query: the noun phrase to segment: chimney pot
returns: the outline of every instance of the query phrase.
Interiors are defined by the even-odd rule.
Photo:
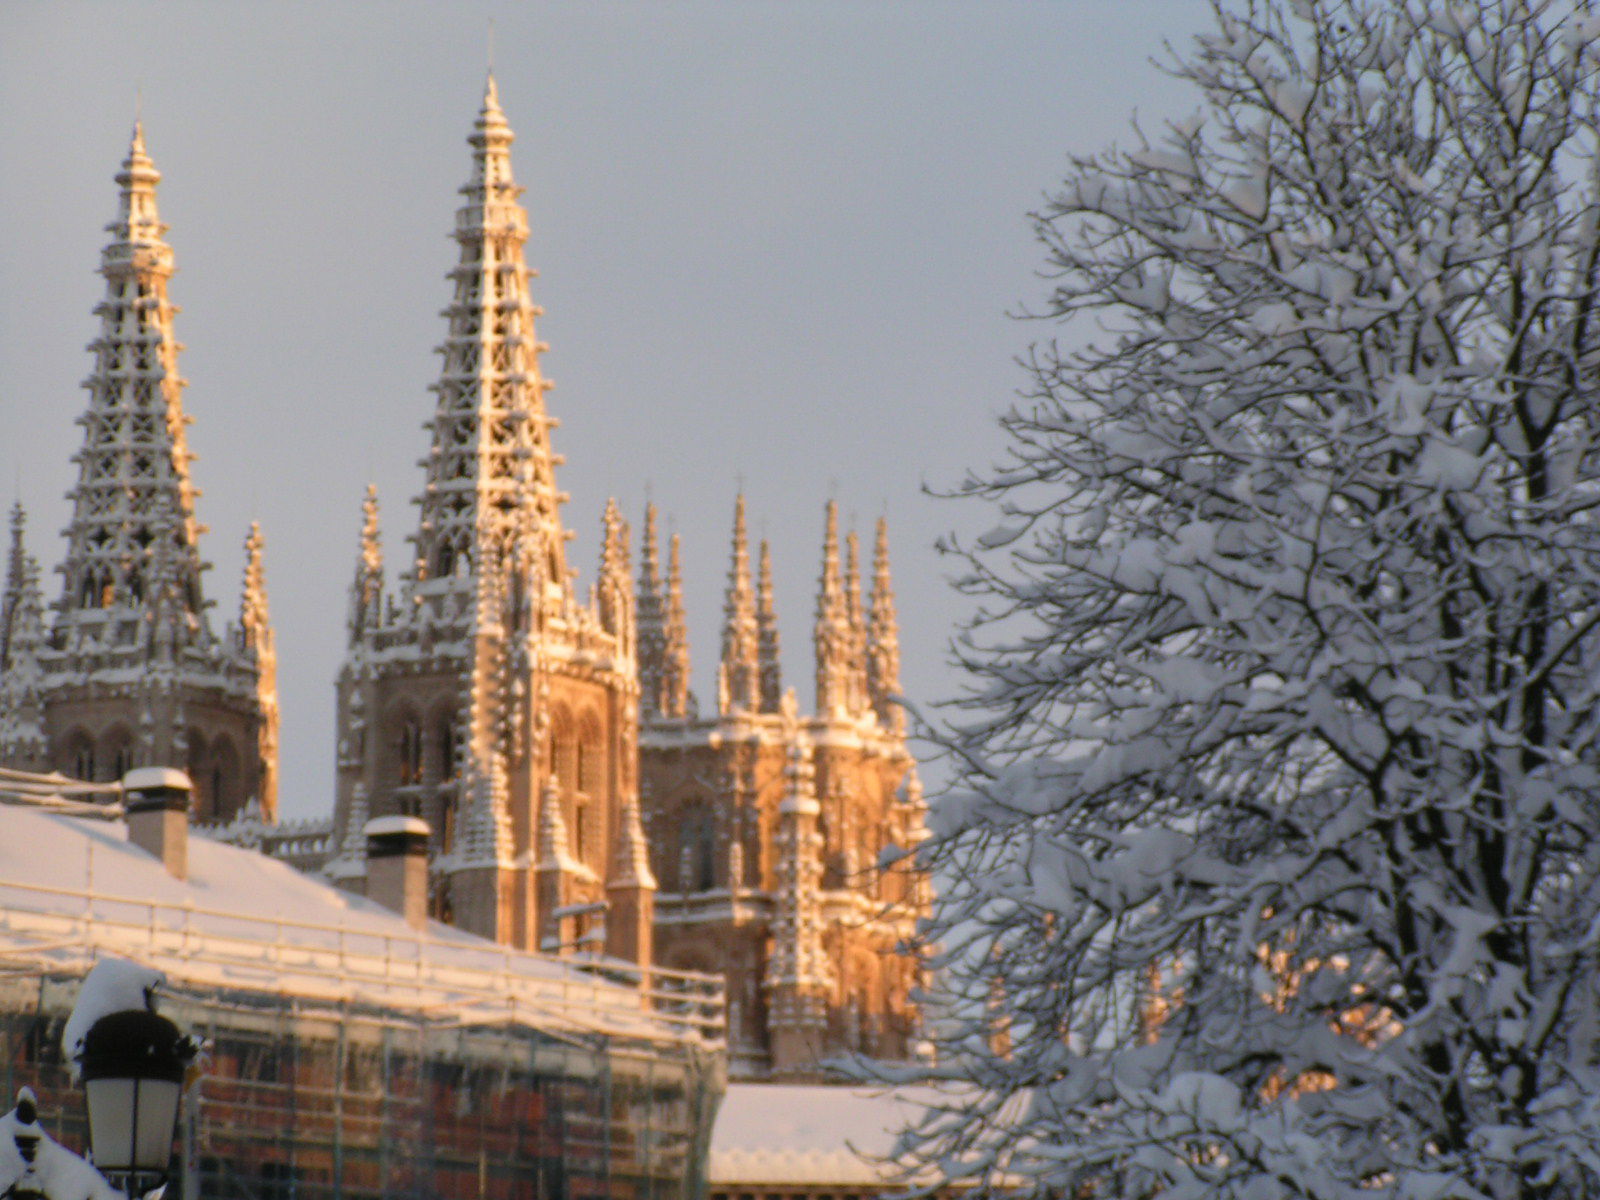
[[[373,818],[363,827],[366,843],[367,866],[366,893],[369,898],[401,914],[409,925],[418,930],[425,928],[427,921],[427,855],[431,830],[428,823],[418,817],[395,815]]]
[[[166,767],[140,767],[127,772],[122,781],[129,841],[160,860],[169,873],[179,880],[187,879],[188,821],[192,783],[183,771]]]

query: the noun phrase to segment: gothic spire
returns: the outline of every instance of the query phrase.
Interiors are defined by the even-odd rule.
[[[379,506],[376,485],[368,483],[362,505],[363,518],[356,566],[351,589],[348,634],[352,645],[359,641],[364,632],[374,627],[381,621],[384,584],[384,572],[379,519]]]
[[[177,310],[168,299],[167,286],[174,269],[172,250],[161,238],[166,228],[158,217],[155,190],[161,176],[146,152],[141,128],[136,125],[129,153],[116,177],[121,194],[119,216],[106,228],[113,238],[103,251],[100,272],[106,280],[105,298],[95,310],[101,321],[100,335],[90,344],[95,366],[85,385],[90,394],[76,484],[69,496],[73,503],[58,622],[81,628],[103,626],[109,609],[142,606],[157,572],[167,575],[180,624],[203,633],[202,573],[190,467],[181,397],[185,381],[179,376],[172,319]]]
[[[848,601],[840,571],[837,504],[830,499],[826,508],[824,543],[814,630],[816,669],[816,704],[819,717],[841,715],[851,707],[850,669],[854,642]]]
[[[775,713],[779,711],[782,701],[779,631],[776,618],[770,546],[764,537],[760,543],[756,609],[760,703],[760,710],[765,713]]]
[[[513,135],[501,109],[492,75],[470,140],[474,162],[472,177],[460,191],[466,202],[457,212],[454,234],[460,248],[459,265],[449,274],[454,288],[442,358],[430,455],[423,462],[427,475],[416,542],[417,582],[444,579],[443,589],[471,594],[470,576],[492,558],[507,558],[540,604],[559,607],[570,596],[559,507],[566,497],[557,490],[554,471],[559,459],[549,444],[554,421],[545,412],[543,394],[550,385],[541,376],[534,318],[543,312],[530,299],[524,249],[529,229],[509,160]],[[532,583],[539,579],[557,586],[552,590]]]
[[[660,571],[656,507],[647,503],[637,590],[637,625],[641,712],[645,718],[665,716],[662,693],[666,649],[663,589]]]
[[[904,735],[906,728],[905,710],[890,699],[900,693],[900,656],[897,615],[890,570],[887,523],[881,516],[876,525],[872,590],[868,623],[868,683],[871,702],[881,724],[895,734]]]
[[[736,502],[731,559],[725,599],[719,678],[719,712],[756,712],[760,702],[760,680],[759,643],[755,593],[752,584],[748,548],[745,497],[741,492]]]
[[[674,532],[670,540],[664,633],[663,665],[661,683],[661,715],[680,719],[690,716],[690,655],[683,597],[680,536]]]

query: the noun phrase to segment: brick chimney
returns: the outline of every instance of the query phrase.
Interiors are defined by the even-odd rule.
[[[427,858],[430,827],[424,820],[411,816],[392,815],[370,819],[364,827],[367,862],[366,891],[367,897],[401,914],[409,925],[418,930],[425,928],[427,921]]]
[[[123,777],[122,784],[129,841],[160,860],[169,873],[179,880],[187,879],[188,823],[192,783],[183,771],[166,767],[142,767],[131,770]]]

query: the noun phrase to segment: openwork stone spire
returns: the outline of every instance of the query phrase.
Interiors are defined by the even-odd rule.
[[[52,767],[103,782],[135,766],[182,767],[194,782],[193,813],[200,822],[228,821],[254,802],[269,820],[276,811],[277,715],[269,623],[256,534],[239,626],[214,635],[207,618],[193,488],[173,321],[177,310],[167,295],[175,264],[156,205],[157,172],[138,126],[118,175],[119,205],[99,266],[106,285],[98,316],[86,408],[63,565],[63,586],[48,638],[39,638],[38,708]]]
[[[751,580],[745,498],[741,492],[736,502],[730,567],[725,599],[719,678],[719,712],[756,712],[760,704],[759,636],[755,593]]]
[[[868,680],[871,702],[880,722],[897,735],[904,735],[906,728],[906,711],[890,699],[900,693],[900,656],[897,615],[889,562],[887,521],[880,517],[876,527],[873,580],[868,629]]]
[[[458,211],[454,235],[460,247],[459,263],[450,275],[455,290],[448,317],[430,455],[423,462],[427,475],[416,542],[418,586],[430,580],[452,581],[439,586],[468,595],[474,589],[469,577],[491,557],[514,556],[531,561],[534,575],[544,581],[535,598],[547,609],[559,609],[565,601],[568,580],[559,507],[565,498],[556,488],[550,432],[555,423],[546,413],[542,395],[550,385],[541,377],[534,319],[543,312],[530,299],[524,250],[529,228],[509,162],[513,135],[501,109],[491,75],[473,134],[474,175],[460,191],[467,201]]]
[[[57,627],[101,632],[118,615],[143,604],[158,570],[166,576],[184,626],[173,634],[186,641],[205,630],[197,526],[181,395],[183,389],[167,285],[175,267],[157,211],[155,190],[161,176],[146,152],[141,127],[136,126],[128,156],[116,178],[120,188],[120,214],[107,228],[113,238],[103,251],[100,271],[106,281],[106,296],[96,310],[101,322],[100,336],[91,344],[95,366],[85,385],[90,394],[76,486],[69,495],[74,504]],[[130,622],[116,621],[112,632],[132,630]]]
[[[760,543],[756,609],[759,674],[760,708],[763,713],[777,713],[781,707],[783,694],[780,658],[780,639],[776,615],[770,546],[765,538]]]

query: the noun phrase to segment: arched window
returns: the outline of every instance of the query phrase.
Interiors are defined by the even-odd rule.
[[[593,836],[591,812],[593,806],[588,797],[581,794],[574,798],[574,813],[572,847],[580,861],[592,864],[591,842]]]
[[[209,822],[215,819],[217,809],[210,767],[205,754],[207,747],[204,737],[199,730],[191,728],[187,730],[185,742],[186,748],[185,770],[189,777],[194,790],[192,794],[192,817],[197,822]]]
[[[447,790],[441,793],[439,800],[439,817],[437,829],[437,837],[440,853],[448,854],[453,851],[455,844],[456,820],[458,808],[457,796],[454,790]]]
[[[436,553],[435,576],[439,578],[448,578],[453,572],[455,564],[455,550],[453,544],[447,537],[439,542]]]
[[[602,792],[603,759],[600,724],[595,716],[591,713],[584,716],[578,740],[575,782],[578,790],[590,796],[597,796]]]
[[[679,891],[708,891],[715,886],[715,831],[710,808],[702,802],[694,801],[685,806],[682,814],[679,872]]]
[[[415,715],[407,713],[401,720],[398,743],[398,784],[402,787],[412,786],[422,782],[423,751],[423,739],[421,726]]]
[[[569,791],[575,788],[577,781],[577,741],[570,713],[565,709],[556,709],[552,723],[551,768],[563,789]]]
[[[444,712],[436,715],[434,719],[434,743],[435,771],[440,782],[450,782],[456,777],[457,765],[458,737],[454,713]]]
[[[78,729],[67,740],[62,763],[65,773],[79,780],[94,781],[96,764],[93,744],[87,733]]]
[[[95,758],[100,768],[105,771],[107,780],[120,780],[132,767],[132,733],[125,727],[120,726],[102,735]]]
[[[229,738],[221,737],[213,745],[210,756],[209,778],[213,819],[222,820],[230,818],[239,805],[239,758]]]

